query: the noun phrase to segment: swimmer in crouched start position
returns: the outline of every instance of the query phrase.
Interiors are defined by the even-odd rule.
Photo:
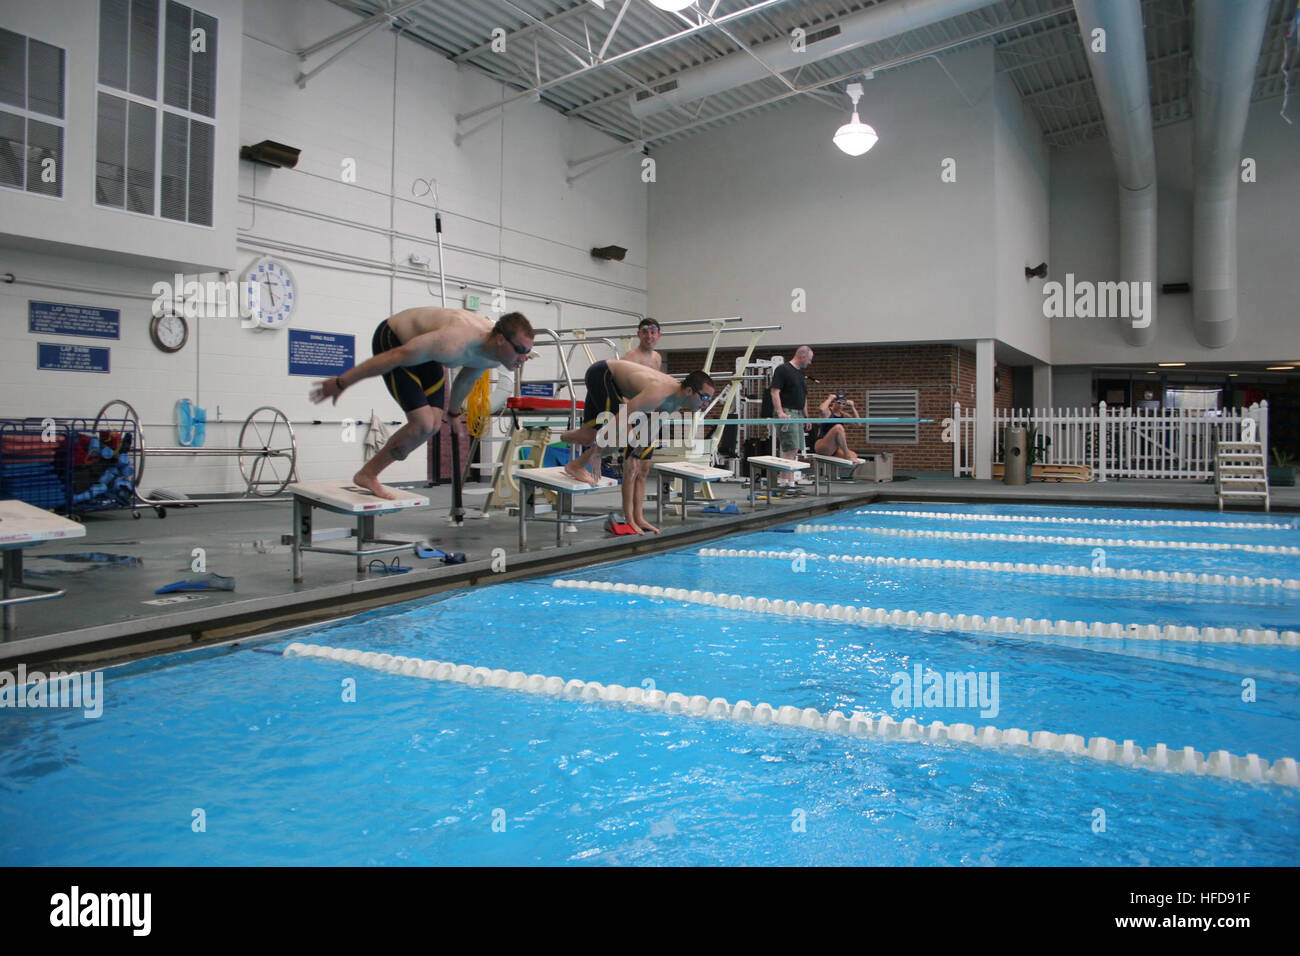
[[[564,466],[565,472],[572,478],[595,486],[597,479],[588,469],[592,461],[611,455],[617,450],[617,442],[609,442],[600,417],[607,413],[604,428],[612,429],[614,435],[629,435],[629,424],[636,431],[635,415],[649,416],[653,412],[699,411],[712,400],[717,386],[703,370],[692,372],[681,382],[663,373],[629,361],[605,359],[589,367],[585,375],[586,392],[582,427],[563,432],[561,439],[566,443],[588,445],[587,450]],[[641,500],[636,499],[637,481],[629,481],[625,475],[622,491],[624,513],[628,522],[640,533],[659,531],[644,518]],[[624,451],[627,458],[647,462],[654,450],[653,435],[644,444],[630,443]]]

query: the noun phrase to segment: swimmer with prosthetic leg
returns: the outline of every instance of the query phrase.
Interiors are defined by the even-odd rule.
[[[481,375],[498,365],[512,372],[529,360],[535,337],[530,323],[520,312],[508,313],[494,323],[488,318],[464,310],[424,307],[401,311],[380,323],[372,339],[373,357],[334,378],[316,382],[309,396],[315,404],[331,398],[334,404],[345,389],[366,378],[382,376],[390,393],[406,413],[407,423],[353,476],[354,483],[381,498],[391,499],[396,496],[378,480],[381,473],[395,461],[402,461],[441,428],[444,408],[449,404],[451,420],[459,417],[466,398]],[[447,368],[460,368],[447,400]]]

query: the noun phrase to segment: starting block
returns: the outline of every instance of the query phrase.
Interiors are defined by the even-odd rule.
[[[755,493],[758,483],[758,478],[753,469],[758,469],[766,484],[766,494],[767,507],[771,506],[773,479],[774,473],[795,474],[805,471],[811,466],[807,463],[775,456],[752,456],[747,459],[750,470],[750,492],[749,496],[751,508],[755,508]],[[816,493],[816,484],[813,491]]]
[[[696,482],[710,483],[730,476],[732,472],[704,464],[685,461],[653,461],[652,470],[657,476],[657,521],[662,525],[664,502],[668,497],[672,480],[680,478],[682,482],[682,496],[680,504],[682,522],[686,521],[687,509],[693,500],[694,487]]]
[[[375,538],[374,533],[374,520],[377,516],[407,509],[429,506],[429,498],[399,489],[391,489],[397,496],[394,500],[383,499],[349,482],[325,481],[291,484],[287,490],[293,495],[293,530],[288,542],[292,545],[293,582],[302,582],[302,552],[309,551],[355,557],[357,573],[364,573],[364,561],[373,555],[411,549],[414,542]],[[326,548],[312,545],[312,513],[315,508],[333,513],[354,516],[356,521],[355,535],[356,549]],[[367,548],[369,544],[384,545],[377,548]]]
[[[85,527],[80,524],[19,500],[2,500],[0,504],[0,550],[3,554],[3,565],[0,571],[0,604],[3,608],[3,628],[11,631],[16,625],[16,604],[59,598],[66,593],[61,589],[23,583],[22,549],[52,540],[85,536]],[[12,596],[13,590],[25,590],[37,593],[18,597]]]
[[[825,481],[829,493],[831,480],[835,475],[834,469],[838,469],[840,474],[846,469],[851,471],[857,468],[858,464],[838,457],[806,452],[802,456],[813,464],[814,495],[819,495],[821,483]]]
[[[574,478],[565,472],[563,466],[556,467],[520,469],[513,474],[519,488],[519,546],[522,553],[526,548],[527,540],[526,529],[528,520],[551,521],[556,524],[556,546],[563,545],[563,529],[566,524],[573,524],[606,518],[605,514],[581,514],[573,511],[573,496],[604,490],[617,486],[617,481],[602,476],[594,486]],[[535,497],[538,488],[555,493],[558,500],[553,517],[538,517],[535,512]]]

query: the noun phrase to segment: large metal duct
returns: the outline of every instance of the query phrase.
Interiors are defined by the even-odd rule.
[[[1237,265],[1237,214],[1241,151],[1258,58],[1271,4],[1257,0],[1197,0],[1194,6],[1194,27],[1192,79],[1194,116],[1193,279],[1193,323],[1196,339],[1207,348],[1221,348],[1234,340],[1238,324]]]
[[[754,56],[742,51],[681,72],[655,87],[657,97],[641,91],[633,94],[630,103],[631,112],[638,117],[652,116],[672,106],[686,104],[710,95],[739,87],[770,75],[763,64],[783,72],[982,8],[994,5],[1002,0],[891,0],[810,31],[805,38],[805,51],[795,53],[788,38],[783,38],[750,48]]]
[[[1119,186],[1119,280],[1140,283],[1146,311],[1139,325],[1131,318],[1122,319],[1124,335],[1131,345],[1145,345],[1154,339],[1157,283],[1157,193],[1153,130],[1143,25],[1139,0],[1074,0],[1076,14],[1104,119]],[[1097,39],[1104,40],[1104,53]]]

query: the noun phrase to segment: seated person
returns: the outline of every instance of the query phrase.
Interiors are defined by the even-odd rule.
[[[844,426],[840,424],[832,424],[828,422],[817,426],[818,430],[813,449],[816,454],[842,459],[855,466],[863,461],[848,447]],[[855,418],[860,417],[852,400],[843,392],[829,394],[819,407],[822,415],[829,420],[840,418]]]

